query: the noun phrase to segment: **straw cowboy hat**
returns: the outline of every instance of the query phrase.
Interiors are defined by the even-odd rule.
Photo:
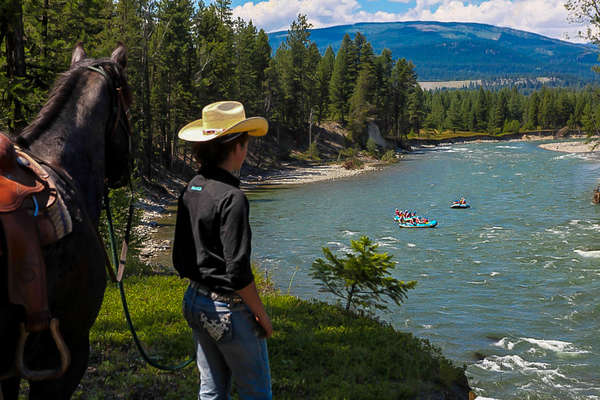
[[[256,117],[246,118],[244,107],[240,102],[234,101],[221,101],[205,106],[202,111],[202,118],[194,121],[184,126],[178,133],[178,137],[183,140],[193,142],[203,142],[212,140],[225,135],[242,132],[246,132],[251,136],[262,136],[266,134],[268,129],[268,123],[264,117]]]

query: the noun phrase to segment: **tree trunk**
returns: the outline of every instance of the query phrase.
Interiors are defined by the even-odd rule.
[[[44,60],[47,60],[48,35],[48,18],[49,0],[44,0],[44,3],[42,15],[42,52]]]
[[[6,31],[6,39],[7,77],[10,85],[20,78],[24,78],[26,74],[23,34],[23,20],[22,5],[20,0],[10,0],[10,6],[7,8],[12,11],[9,15],[5,16],[2,24]],[[8,100],[12,113],[8,118],[9,133],[13,134],[27,125],[23,114],[23,106],[19,99],[15,97],[11,90],[8,93]]]
[[[351,289],[350,290],[346,305],[345,310],[348,311],[350,310],[350,307],[352,303],[353,296],[355,292],[355,286],[357,285],[352,285]]]
[[[143,165],[143,169],[146,176],[149,180],[152,180],[153,143],[152,132],[152,117],[150,99],[150,76],[148,58],[148,46],[147,25],[145,22],[144,29],[144,42],[142,52],[142,62],[143,66],[142,79],[142,94],[143,122],[144,141],[143,146],[144,150]]]

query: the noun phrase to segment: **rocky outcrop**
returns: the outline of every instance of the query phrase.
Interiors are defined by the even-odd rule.
[[[379,129],[377,125],[373,122],[369,122],[367,127],[368,133],[368,138],[372,140],[379,146],[385,149],[386,148],[390,148],[392,147],[381,134]]]

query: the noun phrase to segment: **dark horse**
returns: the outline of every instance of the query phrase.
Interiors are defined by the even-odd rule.
[[[122,186],[129,179],[130,133],[127,111],[131,102],[131,96],[125,75],[127,57],[125,48],[120,42],[109,58],[92,60],[87,58],[82,45],[78,44],[73,51],[70,69],[58,77],[46,103],[36,118],[15,140],[18,145],[42,161],[42,165],[56,181],[56,187],[68,209],[72,220],[72,232],[57,242],[43,247],[50,314],[60,320],[60,331],[71,354],[71,361],[65,373],[59,378],[38,381],[30,380],[29,399],[70,399],[86,370],[89,356],[89,332],[100,310],[106,285],[105,251],[97,232],[104,190],[108,187]],[[13,374],[20,322],[24,319],[24,308],[9,303],[7,292],[6,260],[0,258],[0,380],[0,399],[8,400],[17,399],[21,377],[18,372]],[[56,343],[47,330],[28,336],[23,355],[24,361],[31,370],[50,370],[59,368],[61,361]],[[10,233],[0,230],[0,245]]]

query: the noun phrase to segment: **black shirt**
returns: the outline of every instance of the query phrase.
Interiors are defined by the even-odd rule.
[[[249,223],[249,204],[245,195],[239,188],[240,181],[230,173],[220,168],[201,169],[179,196],[173,251],[173,263],[180,276],[192,279],[219,293],[229,293],[244,288],[254,280],[250,260],[251,250],[251,231]]]

